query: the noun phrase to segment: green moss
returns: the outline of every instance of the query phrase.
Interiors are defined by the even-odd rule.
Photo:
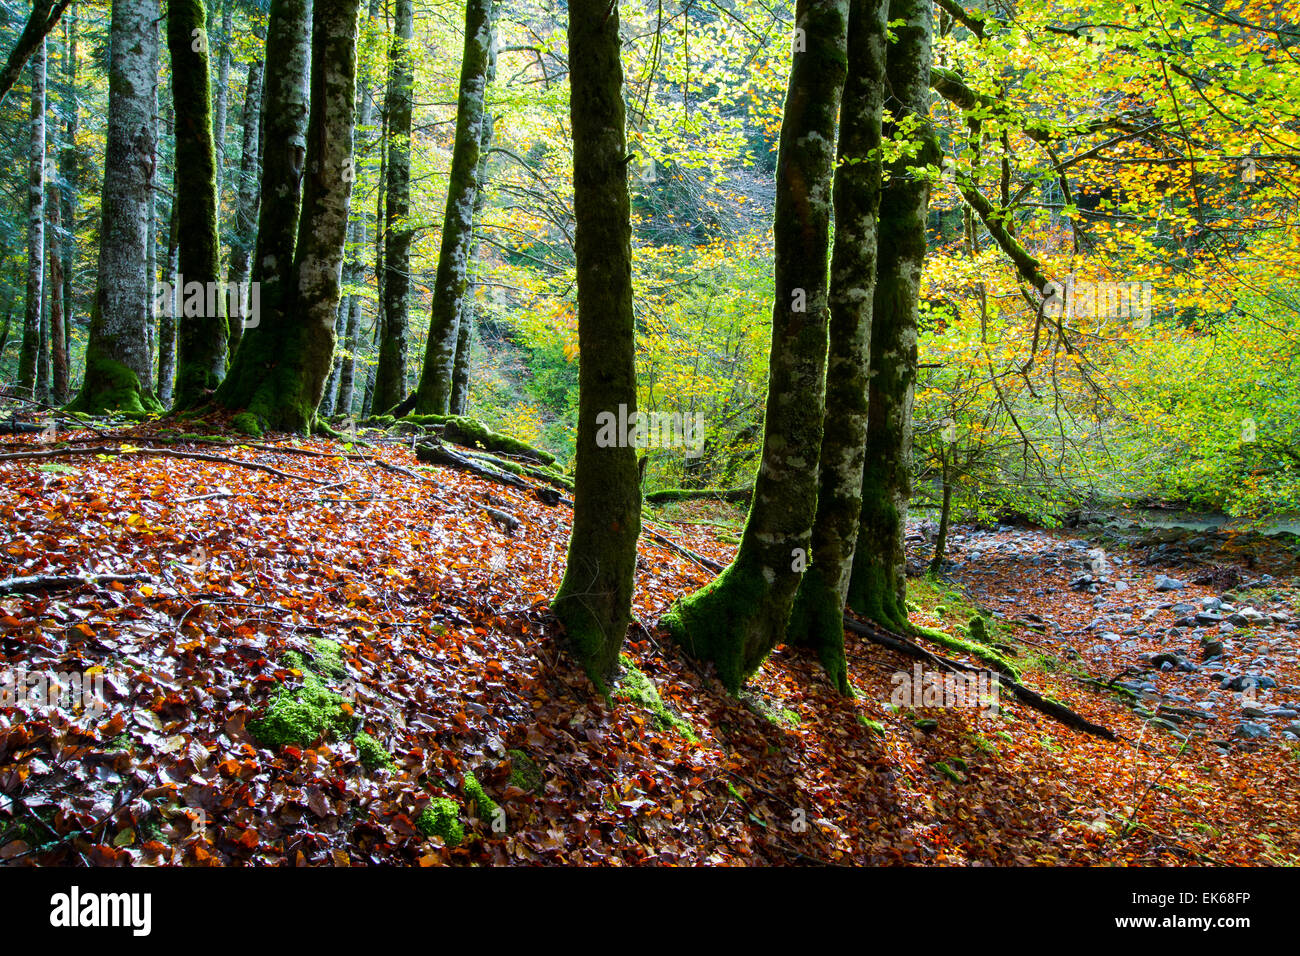
[[[973,642],[980,644],[990,644],[990,639],[986,623],[983,617],[977,614],[970,619],[967,629],[968,638]]]
[[[356,748],[363,767],[369,770],[382,768],[391,770],[396,769],[396,762],[390,753],[373,737],[364,731],[359,731],[353,739],[353,743]]]
[[[467,800],[466,807],[475,816],[481,820],[492,821],[497,815],[500,808],[486,793],[481,784],[473,773],[466,773],[463,784],[463,790]]]
[[[984,662],[994,669],[1018,682],[1021,678],[1019,669],[996,650],[986,646],[972,643],[961,638],[954,637],[942,631],[933,628],[914,626],[909,630],[913,635],[923,637],[931,642],[952,650],[968,654]]]
[[[416,817],[415,824],[418,830],[426,836],[438,836],[449,846],[456,846],[464,840],[464,829],[459,817],[459,807],[454,800],[447,798],[436,798]]]
[[[534,794],[542,792],[545,786],[545,779],[539,766],[523,750],[513,749],[507,752],[511,762],[511,770],[509,781],[511,785]]]
[[[951,767],[945,761],[938,761],[933,766],[934,769],[955,783],[963,783],[964,779],[961,773]]]
[[[450,442],[485,451],[516,455],[522,457],[532,458],[550,467],[556,464],[555,456],[518,439],[493,431],[480,420],[461,416],[448,416],[443,424],[443,438]]]
[[[231,421],[231,427],[236,431],[242,434],[257,438],[263,437],[264,433],[261,423],[256,415],[250,411],[245,411],[234,416]]]
[[[625,699],[637,704],[650,713],[654,718],[657,726],[664,729],[671,728],[690,742],[698,742],[698,736],[690,724],[669,709],[663,702],[656,688],[646,675],[636,668],[630,658],[625,655],[621,658],[625,669],[613,696],[617,699]]]
[[[320,740],[345,737],[354,730],[358,722],[356,717],[345,710],[343,698],[327,688],[315,674],[305,671],[302,684],[296,688],[282,687],[277,690],[264,715],[248,723],[248,728],[258,742],[267,747],[277,747],[289,744],[308,746]]]
[[[885,736],[886,731],[884,725],[878,721],[873,720],[859,714],[856,718],[861,725],[874,734],[881,736]]]
[[[163,409],[149,390],[143,388],[136,373],[125,365],[96,352],[92,346],[86,354],[87,368],[82,390],[68,407],[69,411],[95,415],[111,412],[138,413],[158,413]]]

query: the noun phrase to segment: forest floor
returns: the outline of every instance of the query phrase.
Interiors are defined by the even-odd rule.
[[[945,579],[913,578],[914,621],[962,636],[975,609],[989,611],[990,639],[1009,648],[1026,684],[1116,732],[1116,743],[1074,731],[1003,693],[998,714],[973,708],[892,706],[896,678],[915,663],[849,635],[853,700],[837,696],[809,655],[779,648],[736,700],[653,628],[670,602],[710,580],[711,570],[642,536],[628,672],[607,702],[561,651],[546,606],[563,570],[571,510],[565,504],[416,461],[408,442],[346,447],[328,440],[157,444],[164,423],[102,435],[62,433],[97,453],[0,460],[0,576],[119,573],[140,578],[0,596],[0,651],[10,692],[0,707],[0,862],[108,865],[153,864],[581,863],[622,864],[1293,864],[1300,861],[1300,754],[1292,727],[1300,710],[1300,648],[1294,554],[1237,553],[1230,542],[1084,542],[1077,532],[957,528]],[[696,553],[726,562],[735,542],[718,509],[692,503],[658,514],[652,527]],[[324,729],[311,743],[265,746],[254,733],[274,710]],[[31,692],[40,672],[83,675],[88,695],[75,706]],[[465,824],[464,840],[428,835],[428,804],[453,799]],[[45,449],[28,435],[8,442],[8,453]],[[1250,674],[1268,678],[1261,689],[1222,687]],[[917,561],[929,556],[923,533],[914,534]]]

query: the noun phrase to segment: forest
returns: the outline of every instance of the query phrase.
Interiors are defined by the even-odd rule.
[[[291,865],[1278,866],[1300,863],[1300,16],[1300,0],[39,0],[0,3],[0,570],[0,860],[6,867]]]

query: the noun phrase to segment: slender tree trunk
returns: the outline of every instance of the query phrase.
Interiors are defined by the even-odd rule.
[[[37,390],[42,351],[45,191],[46,44],[43,36],[30,54],[31,82],[28,135],[28,181],[26,294],[23,333],[18,374],[18,388],[33,398]]]
[[[947,542],[950,526],[951,507],[953,494],[953,490],[947,453],[945,453],[942,463],[942,500],[939,525],[934,554],[931,561],[929,571],[934,575],[938,575],[942,570],[946,554]]]
[[[219,50],[215,97],[213,105],[213,132],[215,155],[215,177],[219,226],[222,194],[226,164],[226,137],[229,95],[229,85],[232,62],[234,0],[221,0],[222,15],[220,33],[217,39]]]
[[[171,292],[170,301],[159,310],[158,375],[157,391],[160,402],[165,407],[170,407],[173,399],[176,373],[176,320],[178,296],[176,286],[179,268],[179,212],[174,179],[169,223],[165,269],[165,280]]]
[[[573,522],[564,577],[552,604],[572,647],[597,689],[607,691],[618,671],[619,655],[630,619],[641,503],[635,447],[624,441],[607,442],[601,421],[636,410],[635,334],[631,269],[630,197],[627,184],[625,114],[618,11],[605,0],[570,0],[568,22],[579,340],[579,406]],[[477,153],[480,130],[474,129],[473,151]]]
[[[459,321],[468,287],[470,251],[473,237],[473,213],[478,193],[479,165],[485,107],[485,93],[492,65],[492,0],[466,0],[465,39],[460,78],[456,128],[438,267],[434,285],[429,334],[416,404],[417,413],[447,414],[450,410]],[[577,16],[571,7],[570,21]]]
[[[396,0],[394,33],[389,54],[390,69],[385,105],[388,134],[387,169],[387,227],[384,256],[383,311],[384,317],[372,400],[375,413],[384,413],[406,397],[409,307],[411,229],[410,224],[410,143],[414,74],[413,51],[413,0]]]
[[[151,71],[158,40],[158,0],[115,0],[111,10],[111,44],[108,123],[101,214],[99,269],[87,348],[85,380],[73,408],[90,413],[113,409],[137,412],[160,409],[150,387],[153,373],[146,345],[153,304],[147,299],[146,255],[148,202],[155,152],[151,129],[152,90],[157,77]]]
[[[151,321],[147,324],[148,333],[147,342],[149,366],[152,375],[155,364],[156,340],[158,329],[156,300],[157,282],[157,250],[158,168],[161,160],[159,114],[159,81],[155,79],[151,96],[151,113],[154,174],[151,178],[148,193],[146,255],[146,300],[151,310]],[[154,45],[152,67],[155,78],[159,75],[161,63],[161,42]]]
[[[65,137],[60,156],[60,173],[63,184],[62,197],[64,204],[61,217],[67,231],[67,241],[62,245],[63,260],[62,264],[63,298],[65,314],[65,333],[63,339],[63,363],[71,380],[70,344],[72,339],[71,330],[76,313],[73,284],[76,265],[80,174],[76,138],[79,132],[79,98],[77,94],[77,44],[78,6],[73,2],[64,21],[64,73],[66,88],[69,92],[68,102],[64,104],[66,115]],[[67,400],[69,386],[65,386],[63,401]]]
[[[363,297],[354,291],[347,294],[342,352],[336,356],[338,372],[337,379],[337,395],[333,406],[336,414],[351,415],[353,410],[355,374],[361,333]],[[369,243],[367,218],[370,212],[362,206],[356,210],[350,225],[349,254],[345,268],[345,283],[355,289],[365,281],[365,262],[363,253]],[[372,101],[374,85],[371,75],[367,72],[358,78],[357,126],[358,130],[358,154],[363,153],[362,142],[369,143],[374,137],[374,133],[368,129],[373,121]],[[379,0],[370,0],[367,17],[371,23],[379,17]],[[382,163],[378,193],[382,194]]]
[[[921,150],[916,157],[903,157],[892,164],[882,195],[879,222],[879,253],[873,311],[868,424],[861,518],[847,603],[856,612],[894,630],[911,630],[907,620],[904,542],[906,515],[911,492],[912,405],[917,363],[917,330],[921,271],[926,249],[925,222],[931,185],[922,167],[939,162],[939,148],[929,121],[932,16],[930,0],[891,0],[889,16],[898,40],[889,46],[887,61],[888,96],[885,105],[895,120],[885,131],[886,138],[898,135],[898,123],[919,118]]]
[[[62,203],[58,179],[54,177],[50,184],[48,199],[48,222],[50,330],[51,390],[52,403],[61,405],[68,400],[67,334],[64,301],[62,230],[60,218]]]
[[[751,509],[736,558],[712,583],[672,607],[663,620],[675,639],[694,657],[716,663],[722,684],[735,693],[784,636],[799,582],[808,563],[817,493],[817,463],[822,441],[828,318],[827,269],[836,122],[847,69],[846,55],[849,0],[797,0],[796,27],[803,42],[795,44],[779,142],[775,220],[775,294],[763,452]]]
[[[455,359],[452,372],[450,412],[455,415],[464,415],[468,407],[470,376],[470,354],[477,309],[475,305],[475,283],[471,280],[459,308]],[[492,114],[485,107],[483,117],[476,191],[473,214],[475,232],[469,253],[469,262],[472,267],[478,262],[478,234],[486,205],[489,158],[494,126]],[[490,86],[495,74],[495,56],[489,62],[487,82]]]
[[[264,123],[260,134],[262,165],[258,226],[252,265],[252,281],[258,284],[259,296],[257,319],[250,315],[234,360],[215,400],[229,409],[251,409],[256,401],[259,414],[267,414],[267,423],[279,417],[272,400],[258,395],[281,361],[287,324],[293,321],[288,312],[295,247],[302,197],[302,182],[307,145],[308,85],[310,54],[311,6],[309,0],[273,0],[267,30],[262,114]]]
[[[306,171],[293,265],[282,312],[274,317],[273,336],[259,337],[258,346],[270,349],[259,356],[246,350],[253,340],[249,335],[237,356],[237,363],[256,357],[265,370],[248,403],[246,424],[303,433],[312,430],[334,350],[334,327],[341,291],[341,276],[352,184],[353,143],[356,85],[357,0],[315,0],[312,23],[310,105],[304,165]],[[268,168],[275,148],[265,153]]]
[[[240,167],[234,226],[230,242],[228,278],[233,288],[239,288],[249,280],[253,247],[256,236],[260,181],[260,151],[259,142],[263,80],[263,61],[259,56],[249,63],[242,118],[243,130]],[[229,351],[232,359],[242,335],[244,321],[252,319],[241,314],[242,304],[240,309],[229,309]],[[260,25],[257,30],[258,40],[265,40]]]
[[[843,94],[834,188],[835,226],[829,293],[830,325],[825,407],[819,466],[819,487],[812,536],[812,563],[800,583],[787,637],[789,642],[814,647],[828,675],[842,694],[850,694],[843,642],[843,616],[862,502],[871,329],[881,175],[878,153],[881,143],[888,0],[850,0],[848,40],[848,73]]]
[[[217,209],[217,184],[205,9],[202,0],[169,0],[167,30],[171,58],[175,125],[176,204],[179,210],[179,269],[182,285],[182,314],[177,316],[178,331],[175,403],[178,408],[192,407],[206,400],[224,377],[228,352],[228,328],[225,316],[225,296],[220,281],[220,260]],[[192,293],[196,283],[203,291],[200,303]]]

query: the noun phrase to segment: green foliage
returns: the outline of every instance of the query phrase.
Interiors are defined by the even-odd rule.
[[[438,836],[449,846],[459,845],[464,839],[464,827],[460,820],[460,809],[458,804],[450,798],[434,798],[415,819],[416,828],[426,836]]]

